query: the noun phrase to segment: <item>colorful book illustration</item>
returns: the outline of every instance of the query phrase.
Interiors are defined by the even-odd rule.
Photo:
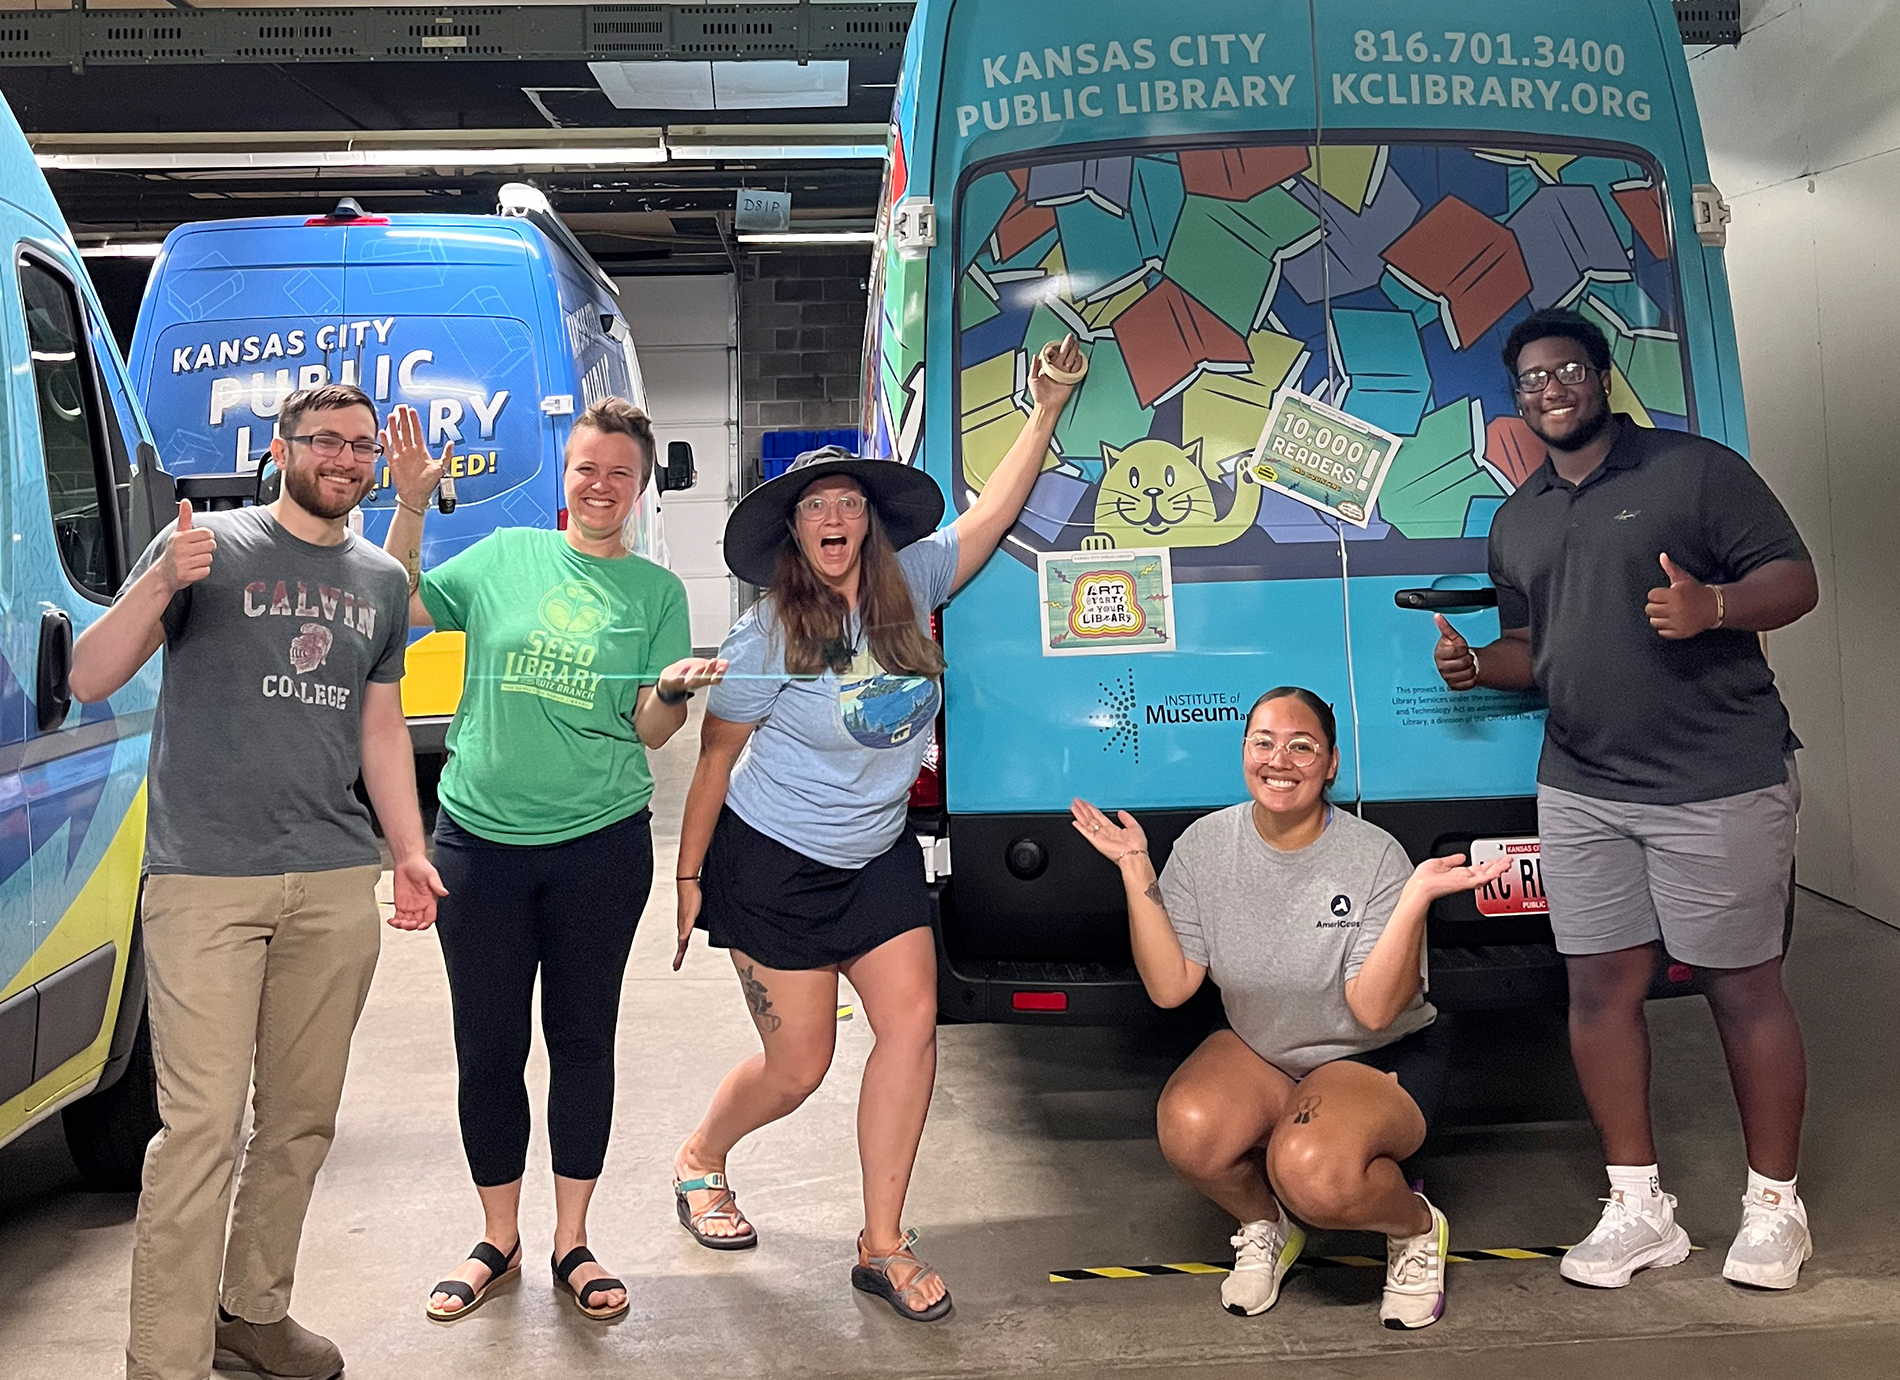
[[[1329,294],[1334,298],[1349,297],[1377,284],[1387,271],[1383,253],[1415,222],[1421,209],[1417,198],[1396,177],[1383,183],[1377,196],[1356,213],[1324,191],[1303,181],[1295,184],[1292,195],[1317,214],[1324,213],[1325,233],[1322,241],[1291,260],[1285,266],[1286,281],[1306,303],[1319,303]]]
[[[1499,352],[1510,329],[1537,305],[1566,301],[1600,324],[1612,342],[1611,404],[1644,425],[1686,428],[1691,398],[1666,193],[1659,168],[1617,149],[1476,148],[1439,141],[1313,147],[1296,143],[1181,150],[1150,143],[979,173],[949,209],[962,271],[956,287],[960,504],[986,481],[1023,426],[1030,352],[1072,332],[1091,364],[1059,418],[1054,444],[1009,548],[1020,558],[1138,536],[1103,520],[1114,505],[1112,454],[1206,492],[1214,520],[1170,531],[1165,543],[1182,581],[1312,577],[1318,547],[1339,541],[1337,520],[1234,471],[1289,390],[1336,406],[1404,439],[1365,531],[1346,524],[1363,570],[1442,570],[1431,543],[1482,538],[1502,500],[1541,466],[1546,450],[1522,421]],[[880,366],[880,391],[896,398],[911,386]]]
[[[1263,318],[1278,285],[1282,264],[1319,240],[1319,216],[1283,188],[1275,186],[1244,202],[1190,194],[1186,199],[1164,265],[1164,273],[1239,334],[1252,330]]]
[[[1393,311],[1339,309],[1332,316],[1332,348],[1336,373],[1343,382],[1333,404],[1377,427],[1402,437],[1414,434],[1430,400],[1431,380],[1415,323],[1409,314]]]
[[[1243,373],[1254,364],[1245,337],[1176,283],[1164,277],[1158,286],[1147,292],[1116,319],[1114,330],[1140,405],[1148,409],[1182,392],[1204,373]]]
[[[1385,251],[1383,257],[1406,288],[1441,305],[1440,319],[1455,350],[1485,334],[1529,294],[1532,282],[1517,240],[1510,230],[1455,197],[1446,197]]]
[[[1531,279],[1530,302],[1537,309],[1571,305],[1590,283],[1625,281],[1633,277],[1630,260],[1594,188],[1586,186],[1547,186],[1513,213],[1505,224],[1516,237]]]

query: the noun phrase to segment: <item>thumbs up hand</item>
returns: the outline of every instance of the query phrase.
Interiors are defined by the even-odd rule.
[[[1687,640],[1718,626],[1719,599],[1713,588],[1698,581],[1680,567],[1665,553],[1660,553],[1658,562],[1669,584],[1648,591],[1645,612],[1649,622],[1661,637],[1670,640]]]
[[[1458,691],[1470,690],[1478,685],[1478,670],[1475,657],[1466,639],[1456,631],[1443,614],[1434,614],[1435,621],[1440,631],[1440,637],[1435,649],[1435,663],[1439,673],[1449,688]]]
[[[180,501],[175,531],[171,534],[160,562],[167,582],[174,593],[205,578],[210,572],[216,542],[215,535],[210,530],[193,526],[193,513],[189,501]]]

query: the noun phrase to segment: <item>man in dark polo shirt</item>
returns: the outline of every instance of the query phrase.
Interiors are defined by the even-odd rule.
[[[1517,326],[1503,351],[1525,422],[1548,445],[1548,460],[1496,512],[1489,546],[1503,636],[1475,650],[1440,615],[1436,667],[1450,689],[1542,690],[1550,705],[1537,791],[1544,874],[1556,943],[1568,963],[1572,1054],[1604,1147],[1612,1193],[1596,1229],[1563,1258],[1562,1274],[1582,1284],[1620,1288],[1638,1270],[1685,1260],[1690,1244],[1659,1184],[1648,1103],[1650,1051],[1643,1003],[1661,943],[1673,958],[1702,970],[1743,1122],[1749,1166],[1743,1221],[1723,1270],[1733,1282],[1789,1289],[1813,1247],[1795,1182],[1806,1083],[1801,1032],[1780,980],[1799,795],[1794,737],[1757,635],[1793,623],[1817,604],[1815,569],[1787,513],[1741,455],[1688,433],[1647,429],[1609,410],[1611,355],[1603,333],[1575,312],[1543,311]]]

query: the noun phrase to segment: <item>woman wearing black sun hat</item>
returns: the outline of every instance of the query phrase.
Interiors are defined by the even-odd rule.
[[[721,646],[729,677],[711,692],[680,839],[678,967],[696,923],[730,953],[764,1049],[729,1072],[674,1163],[678,1216],[697,1241],[716,1250],[746,1249],[759,1241],[725,1181],[726,1156],[743,1136],[790,1113],[820,1084],[832,1059],[839,972],[853,982],[877,1041],[865,1067],[858,1122],[866,1217],[852,1282],[910,1320],[934,1321],[951,1311],[944,1280],[913,1254],[900,1217],[935,1078],[936,960],[919,845],[905,829],[907,795],[933,739],[945,660],[927,631],[930,614],[982,568],[1019,515],[1049,449],[1056,420],[1087,364],[1072,337],[1032,358],[1027,381],[1034,408],[1021,435],[965,513],[940,531],[944,497],[924,472],[899,463],[816,451],[747,497],[728,520],[724,553],[733,572],[767,591]]]

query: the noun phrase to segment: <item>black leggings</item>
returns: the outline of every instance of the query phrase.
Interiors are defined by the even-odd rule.
[[[652,883],[653,859],[649,812],[643,810],[630,818],[565,843],[541,846],[504,845],[477,838],[440,813],[435,836],[435,863],[449,894],[439,902],[437,927],[449,977],[459,1078],[458,1109],[464,1148],[476,1186],[493,1188],[524,1176],[531,1115],[524,1075],[530,1049],[532,999],[537,968],[541,979],[542,1026],[550,1064],[548,1123],[554,1174],[589,1181],[601,1174],[610,1129],[614,1088],[614,1050],[621,983],[633,940]]]

